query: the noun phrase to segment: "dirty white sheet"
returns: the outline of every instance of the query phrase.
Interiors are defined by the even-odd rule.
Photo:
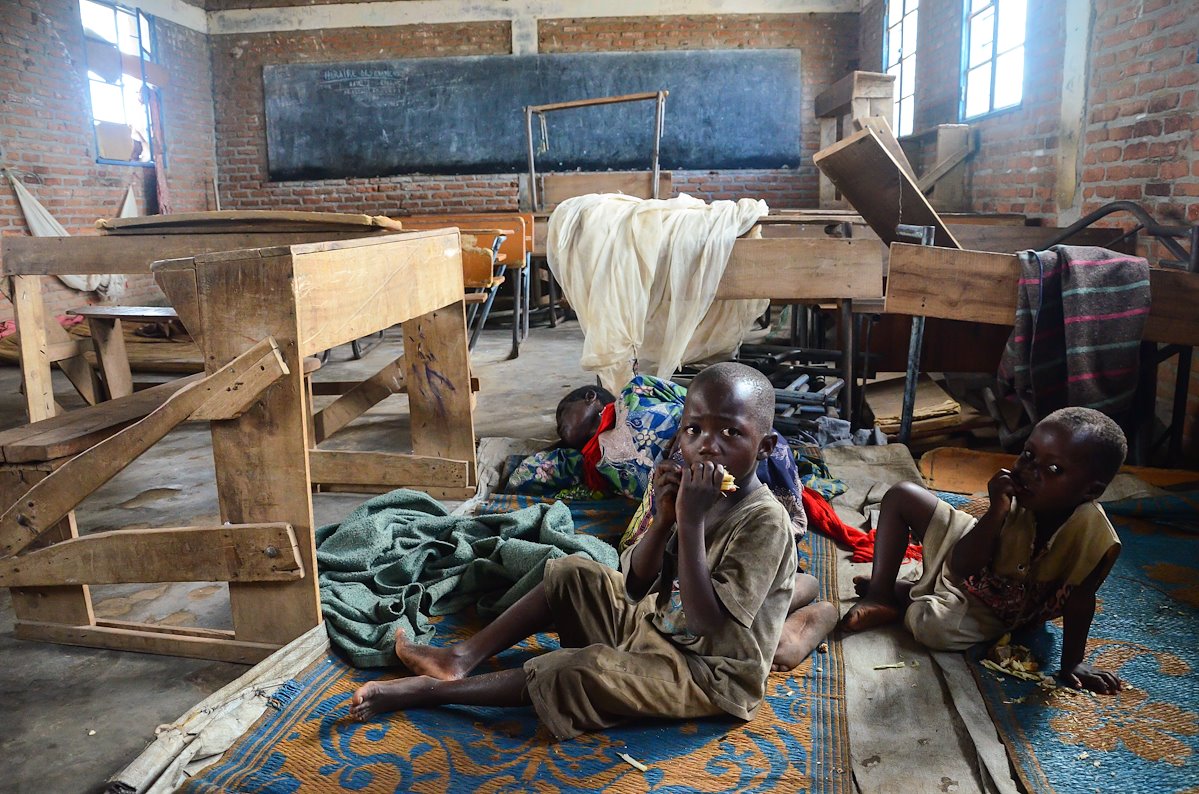
[[[23,184],[10,173],[8,177],[16,194],[30,232],[34,237],[69,236],[68,232],[28,190]],[[58,275],[59,280],[72,289],[88,292],[94,291],[104,299],[115,299],[123,294],[125,287],[125,277],[118,274],[98,274],[94,275]],[[127,193],[124,205],[128,207],[132,194],[131,190]],[[136,201],[132,206],[136,210]]]
[[[713,301],[735,240],[769,211],[764,201],[748,199],[707,203],[685,195],[666,200],[644,200],[618,194],[592,194],[571,198],[559,205],[549,220],[546,259],[578,318],[585,335],[581,367],[597,373],[604,387],[615,393],[633,377],[633,360],[638,361],[638,371],[668,379],[680,364],[734,353],[753,321],[766,310],[767,300]]]

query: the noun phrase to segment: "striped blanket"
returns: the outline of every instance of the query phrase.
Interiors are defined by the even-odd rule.
[[[1130,408],[1136,385],[1142,332],[1150,307],[1149,274],[1147,260],[1095,247],[1062,245],[1043,252],[1029,251],[1020,252],[1021,270],[1015,324],[999,366],[998,380],[1017,396],[1034,422],[1056,409],[1067,406],[1089,407],[1117,417]]]

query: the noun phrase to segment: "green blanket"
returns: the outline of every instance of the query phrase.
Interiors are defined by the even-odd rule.
[[[444,506],[422,492],[399,489],[367,501],[340,523],[318,528],[316,535],[319,582],[323,613],[331,642],[358,668],[395,665],[394,645],[398,630],[417,642],[427,643],[434,633],[427,617],[454,613],[474,604],[482,618],[495,617],[542,580],[545,561],[578,552],[612,568],[618,565],[616,549],[595,537],[575,534],[569,509],[562,503],[540,504],[510,513],[470,517],[450,516]]]

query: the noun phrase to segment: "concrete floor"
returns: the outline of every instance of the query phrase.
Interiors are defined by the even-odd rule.
[[[0,771],[0,792],[91,792],[103,790],[104,780],[132,761],[153,737],[156,726],[173,721],[203,698],[246,671],[245,666],[18,641],[12,637],[13,619],[7,590],[0,589]],[[945,670],[900,630],[851,636],[842,645],[846,660],[852,775],[856,790],[866,792],[1015,790],[1009,782],[993,785],[988,767],[1006,778],[1006,763],[965,668]],[[583,336],[573,321],[553,329],[535,328],[517,360],[507,362],[510,335],[500,328],[486,333],[471,358],[481,386],[474,418],[476,437],[552,438],[554,405],[568,389],[594,380],[578,366]],[[175,526],[215,521],[218,514],[208,427],[197,423],[176,430],[83,504],[77,512],[82,532],[125,527]],[[190,584],[95,587],[93,591],[97,616],[229,629],[230,619],[224,584]],[[330,448],[404,450],[408,438],[404,397],[392,397],[325,444]],[[342,380],[373,373],[398,353],[398,334],[394,332],[359,362],[350,361],[348,347],[337,349],[315,378]],[[24,416],[17,369],[0,367],[0,428],[20,424]],[[316,525],[337,521],[366,497],[353,494],[315,494]],[[852,595],[853,567],[845,560],[838,571],[843,609]],[[874,668],[902,659],[910,662],[905,670]],[[979,729],[993,735],[976,742]],[[64,379],[58,393],[66,396],[69,388]]]
[[[196,703],[249,669],[241,665],[21,641],[13,638],[13,617],[8,589],[0,590],[0,793],[65,794],[102,791],[106,779],[132,761],[152,739],[157,725],[172,722]],[[594,380],[577,366],[583,336],[574,322],[552,329],[535,327],[517,360],[507,361],[511,332],[500,328],[486,332],[471,357],[481,387],[474,417],[476,436],[554,437],[553,407],[567,390]],[[203,424],[188,424],[176,430],[82,504],[76,512],[82,533],[121,528],[176,526],[218,522],[218,507],[209,432]],[[96,616],[174,625],[232,628],[224,584],[193,583],[93,587]],[[406,398],[393,396],[327,443],[326,447],[403,451],[407,439]],[[360,361],[351,361],[348,346],[336,349],[315,379],[345,380],[372,374],[399,353],[399,329],[395,329]],[[0,367],[0,429],[24,423],[24,408],[16,367]],[[314,505],[318,526],[338,520],[367,497],[355,494],[315,494]],[[56,392],[67,407],[82,406],[61,374],[56,373]],[[332,398],[317,398],[318,406]]]

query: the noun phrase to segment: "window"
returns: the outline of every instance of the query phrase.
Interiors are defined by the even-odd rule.
[[[963,80],[962,119],[969,119],[995,111],[1020,105],[1022,98],[1027,7],[1027,0],[966,0],[965,27],[963,39]]]
[[[152,18],[140,12],[100,0],[78,0],[85,41],[90,105],[99,162],[150,164],[154,158],[154,139],[157,87],[162,84],[162,71],[154,61],[154,42]]]
[[[887,0],[885,23],[884,50],[884,61],[887,74],[895,75],[895,110],[896,133],[900,136],[912,134],[914,121],[915,61],[917,38],[918,0]]]

